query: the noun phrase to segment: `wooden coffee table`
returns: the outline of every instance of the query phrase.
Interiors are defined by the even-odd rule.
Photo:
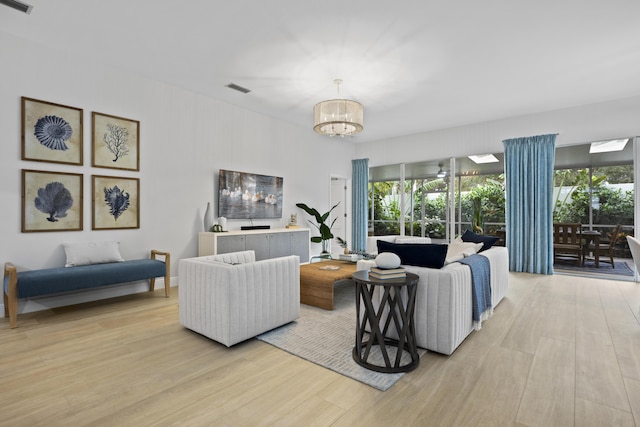
[[[339,280],[350,279],[353,273],[356,272],[356,263],[336,260],[325,261],[307,264],[300,266],[300,302],[305,304],[314,306],[329,310],[334,310],[334,282]]]

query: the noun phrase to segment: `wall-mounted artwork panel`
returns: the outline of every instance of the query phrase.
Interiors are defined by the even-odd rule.
[[[120,117],[93,112],[92,115],[92,165],[95,167],[139,171],[139,137],[140,125],[139,121]]]
[[[139,195],[140,187],[138,178],[132,178],[92,175],[92,230],[115,229],[135,229],[140,228]]]
[[[22,232],[67,231],[77,231],[83,228],[83,174],[40,171],[22,169]]]
[[[83,113],[82,109],[25,97],[21,97],[22,111],[22,160],[26,160],[77,165],[83,165]]]

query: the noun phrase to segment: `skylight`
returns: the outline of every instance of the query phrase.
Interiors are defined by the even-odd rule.
[[[492,154],[485,154],[483,155],[478,155],[468,156],[468,158],[477,164],[491,163],[495,163],[500,161]]]
[[[622,139],[606,141],[594,142],[590,144],[590,148],[589,152],[590,154],[597,153],[620,151],[624,149],[626,145],[630,138],[625,138],[627,139]]]

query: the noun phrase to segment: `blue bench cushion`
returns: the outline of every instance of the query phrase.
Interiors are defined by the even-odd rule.
[[[18,272],[17,276],[18,282],[18,298],[25,298],[49,294],[73,291],[101,286],[149,279],[166,275],[166,265],[162,261],[150,259],[143,259],[112,263],[86,265],[71,267],[56,268]],[[8,292],[8,280],[4,281],[5,292]]]

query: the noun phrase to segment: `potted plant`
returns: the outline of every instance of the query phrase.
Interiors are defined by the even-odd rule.
[[[328,254],[327,246],[327,242],[331,240],[334,236],[331,231],[332,227],[337,219],[336,217],[328,226],[326,222],[331,212],[338,206],[340,202],[338,202],[327,212],[321,215],[316,209],[308,207],[305,203],[297,203],[296,206],[304,210],[306,213],[315,218],[316,222],[315,224],[310,220],[307,221],[320,231],[320,236],[314,236],[310,238],[311,242],[322,244],[322,254]]]

